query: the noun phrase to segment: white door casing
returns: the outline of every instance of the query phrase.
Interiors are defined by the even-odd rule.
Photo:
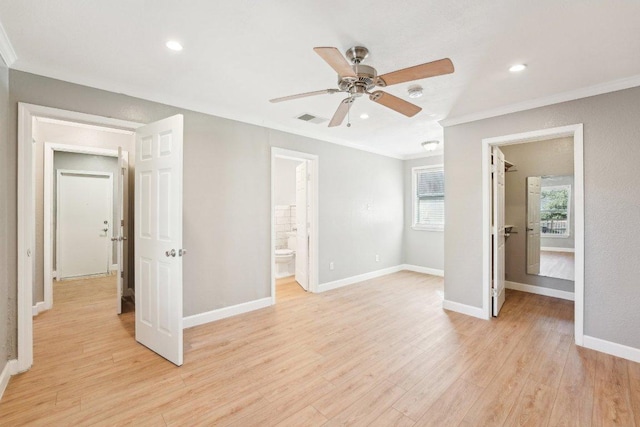
[[[504,155],[498,147],[493,147],[493,192],[494,196],[493,243],[493,316],[498,316],[501,308],[505,300],[505,166]]]
[[[111,173],[81,171],[57,170],[57,214],[56,218],[57,226],[56,253],[57,275],[60,279],[100,274],[108,274],[110,267],[111,249],[109,233],[113,216],[112,204],[113,190],[112,177]]]
[[[296,167],[296,222],[297,232],[296,236],[297,240],[295,260],[295,279],[305,290],[309,290],[309,238],[308,215],[308,206],[309,202],[308,191],[308,162],[304,161]]]
[[[541,177],[527,177],[527,223],[526,227],[527,235],[527,274],[538,275],[540,272],[540,226],[541,182]]]
[[[183,364],[182,303],[183,299],[182,274],[182,198],[183,164],[183,115],[176,115],[142,127],[136,131],[135,214],[135,227],[136,340],[178,366]]]
[[[112,241],[116,248],[116,262],[117,268],[116,272],[117,276],[116,283],[116,313],[121,315],[122,309],[122,302],[124,283],[124,235],[123,231],[124,211],[124,178],[125,164],[122,152],[122,148],[118,146],[118,163],[117,194],[114,203],[114,209],[117,214],[117,222],[112,227]]]

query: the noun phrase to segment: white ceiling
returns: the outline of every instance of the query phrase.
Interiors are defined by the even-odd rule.
[[[469,115],[617,80],[640,75],[640,1],[527,0],[439,0],[366,1],[334,0],[235,0],[231,1],[123,0],[80,1],[66,0],[0,0],[0,18],[18,57],[12,68],[270,127],[403,158],[421,154],[420,141],[443,138],[439,120]],[[342,96],[338,94],[301,99],[279,104],[269,104],[268,99],[296,93],[336,87],[336,73],[311,50],[316,46],[334,46],[343,51],[354,45],[365,45],[371,52],[366,64],[376,67],[379,74],[446,57],[453,59],[455,74],[418,81],[426,94],[415,102],[424,110],[410,119],[361,97],[352,107],[352,127],[328,128],[294,119],[300,112],[331,118]],[[169,51],[164,44],[169,39],[179,40],[185,48],[179,53]],[[385,89],[408,100],[406,83]],[[528,64],[527,70],[519,74],[508,73],[508,66],[521,62]],[[363,111],[371,116],[367,121],[358,117]]]

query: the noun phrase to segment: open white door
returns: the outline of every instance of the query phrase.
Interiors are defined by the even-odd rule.
[[[309,290],[309,238],[308,215],[308,161],[304,161],[296,167],[296,212],[297,240],[295,260],[295,279],[305,290]]]
[[[527,268],[527,274],[539,275],[540,271],[540,219],[541,177],[533,177],[527,177]]]
[[[183,364],[183,339],[182,316],[183,287],[182,282],[182,203],[183,162],[183,115],[176,115],[139,128],[136,132],[135,211],[135,236],[136,340],[178,366]]]
[[[493,316],[498,316],[501,308],[505,300],[505,166],[504,155],[498,147],[493,147],[493,291]]]
[[[115,264],[117,265],[116,296],[116,314],[122,314],[122,302],[124,283],[124,265],[123,250],[125,238],[123,232],[124,210],[124,176],[125,164],[122,152],[122,148],[118,146],[118,166],[119,164],[117,179],[117,193],[114,198],[114,210],[118,213],[117,222],[113,224],[112,231],[112,241],[115,246],[116,252]]]

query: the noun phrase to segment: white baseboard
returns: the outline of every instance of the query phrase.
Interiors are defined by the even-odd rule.
[[[583,337],[583,346],[587,348],[591,349],[629,360],[631,361],[640,363],[640,349],[627,346],[585,335]]]
[[[260,299],[222,308],[186,317],[183,318],[183,329],[192,327],[208,323],[248,312],[271,306],[273,304],[271,296],[270,297]]]
[[[318,292],[323,292],[334,289],[350,285],[371,279],[398,272],[403,270],[403,265],[399,265],[387,268],[342,279],[334,281],[321,284],[318,287]]]
[[[571,248],[553,247],[541,247],[540,249],[541,251],[554,252],[568,252],[573,253],[575,252],[575,248]]]
[[[1,399],[6,388],[9,382],[11,376],[17,373],[18,362],[16,359],[8,360],[0,375],[0,399]]]
[[[483,309],[481,308],[472,306],[447,300],[443,300],[443,309],[458,312],[467,315],[486,320],[487,318]]]
[[[508,281],[505,281],[505,287],[508,289],[516,290],[540,295],[553,297],[567,300],[574,301],[575,299],[573,292],[563,291],[539,286],[535,286],[531,285]]]
[[[118,264],[112,264],[110,268],[110,271],[118,271]]]
[[[46,303],[42,301],[37,303],[33,306],[32,307],[32,313],[33,317],[37,316],[40,313],[47,310]]]
[[[401,266],[403,270],[405,270],[426,274],[442,277],[444,277],[444,270],[431,268],[427,267],[418,266],[416,265],[405,264]]]

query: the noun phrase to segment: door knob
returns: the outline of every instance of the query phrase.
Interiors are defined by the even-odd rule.
[[[175,257],[176,255],[176,253],[175,249],[171,249],[171,251],[166,251],[165,253],[167,257]]]
[[[118,241],[118,238],[117,237],[113,237],[112,236],[111,241]]]
[[[108,232],[108,228],[105,228],[101,230],[104,232]]]
[[[178,254],[178,256],[181,256],[186,255],[187,251],[186,249],[179,249]]]
[[[534,229],[532,228],[526,228],[526,231],[534,231]]]

